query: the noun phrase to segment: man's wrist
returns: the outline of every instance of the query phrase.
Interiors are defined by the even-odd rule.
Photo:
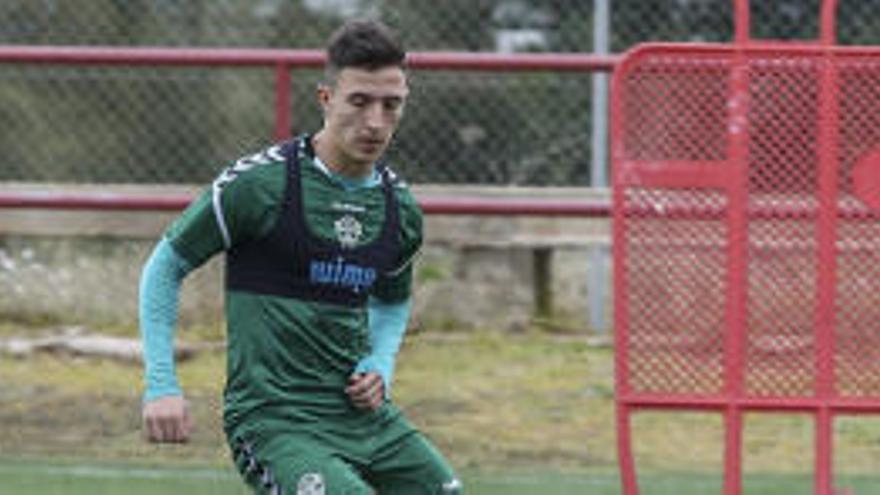
[[[143,395],[143,403],[151,402],[165,397],[182,396],[183,394],[181,388],[176,386],[167,386],[165,387],[151,387],[146,390]]]
[[[382,379],[386,395],[390,392],[394,369],[394,357],[370,355],[363,359],[356,367],[355,372],[359,373],[374,372],[380,375]]]

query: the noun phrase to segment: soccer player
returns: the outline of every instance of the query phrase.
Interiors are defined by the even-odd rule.
[[[446,460],[389,399],[395,360],[409,316],[413,258],[422,243],[422,215],[408,188],[380,159],[401,119],[408,92],[404,50],[388,28],[375,21],[351,21],[335,32],[328,45],[326,79],[316,91],[324,116],[323,127],[313,135],[304,135],[235,162],[167,229],[143,269],[140,292],[140,321],[145,359],[143,421],[146,437],[153,442],[186,442],[193,426],[175,373],[173,346],[180,283],[188,273],[222,250],[226,253],[227,379],[224,396],[224,427],[237,468],[255,493],[276,495],[461,494],[461,485]]]

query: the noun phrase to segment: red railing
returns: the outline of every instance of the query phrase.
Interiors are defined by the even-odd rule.
[[[275,71],[275,116],[273,136],[276,140],[287,139],[291,125],[291,71],[295,69],[324,67],[325,53],[318,50],[184,48],[145,47],[141,48],[26,46],[0,46],[0,64],[102,66],[267,67]],[[414,70],[487,71],[524,71],[611,72],[620,58],[615,55],[567,54],[556,53],[538,54],[506,54],[450,52],[417,52],[409,54],[408,65]],[[579,201],[562,201],[554,199],[527,199],[434,197],[419,199],[425,212],[431,214],[498,214],[576,216],[610,216],[610,202],[603,200]],[[174,210],[183,208],[193,199],[187,195],[166,195],[132,196],[121,194],[105,194],[42,192],[0,192],[0,208],[101,209],[134,210]]]
[[[458,196],[432,196],[417,198],[425,213],[449,215],[528,215],[582,217],[610,217],[610,201],[606,199],[523,199],[466,197]],[[167,194],[137,195],[122,193],[83,193],[48,191],[7,192],[0,191],[0,208],[84,210],[169,211],[182,210],[195,198],[191,195],[182,193]]]

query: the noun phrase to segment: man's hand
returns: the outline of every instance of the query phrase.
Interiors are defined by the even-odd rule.
[[[365,409],[373,411],[377,410],[382,404],[384,400],[384,384],[380,374],[373,372],[357,373],[351,375],[345,391],[355,406],[361,409]]]
[[[166,396],[144,404],[142,412],[144,435],[150,442],[169,443],[182,443],[188,441],[193,428],[185,400],[180,396]]]

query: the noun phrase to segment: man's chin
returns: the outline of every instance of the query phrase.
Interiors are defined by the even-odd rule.
[[[371,164],[378,160],[385,148],[375,148],[377,149],[364,150],[360,150],[355,154],[353,156],[357,161],[366,164]]]

